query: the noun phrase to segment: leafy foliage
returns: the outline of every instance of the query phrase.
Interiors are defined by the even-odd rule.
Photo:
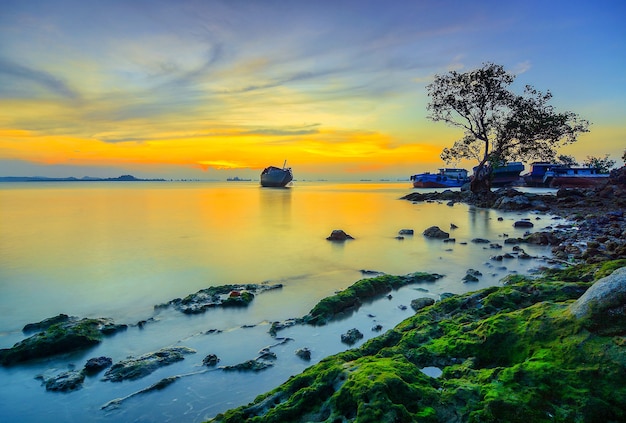
[[[610,171],[616,163],[614,160],[609,159],[609,155],[607,153],[604,158],[597,157],[593,156],[587,156],[586,160],[582,164],[589,167],[597,168],[599,173],[609,173]]]
[[[464,136],[451,147],[443,150],[441,157],[445,162],[454,162],[460,159],[472,159],[479,162],[479,172],[489,162],[488,169],[509,161],[554,160],[558,146],[575,142],[579,133],[588,132],[588,121],[579,118],[574,112],[557,112],[549,103],[552,97],[550,92],[540,92],[528,84],[521,96],[509,90],[516,77],[505,71],[501,65],[486,63],[482,68],[462,73],[452,71],[444,75],[436,75],[434,81],[426,87],[431,100],[428,106],[429,118],[434,121],[441,121],[464,130]],[[484,177],[489,177],[492,171],[488,170]],[[476,177],[482,177],[478,171]]]

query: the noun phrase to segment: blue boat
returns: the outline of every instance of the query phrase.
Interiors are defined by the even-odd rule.
[[[468,171],[464,169],[448,168],[441,168],[438,173],[431,174],[430,172],[412,175],[410,179],[413,183],[413,188],[449,188],[460,187],[465,183],[469,182]]]
[[[520,174],[524,169],[523,163],[519,162],[508,162],[502,166],[494,167],[491,174],[491,186],[498,187],[520,184],[521,181]],[[478,167],[474,167],[473,172],[475,173]]]

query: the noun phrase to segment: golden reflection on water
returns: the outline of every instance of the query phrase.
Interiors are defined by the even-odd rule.
[[[286,189],[261,188],[257,183],[80,183],[5,184],[0,187],[0,312],[3,316],[36,313],[29,321],[76,309],[75,313],[84,315],[96,308],[106,315],[136,307],[145,308],[214,285],[233,283],[258,283],[269,280],[291,282],[293,289],[285,295],[306,297],[306,306],[349,285],[361,277],[360,269],[402,274],[420,270],[455,274],[484,261],[485,253],[471,245],[448,244],[423,238],[421,232],[434,224],[449,232],[451,222],[460,227],[450,234],[460,240],[482,237],[496,241],[502,232],[515,233],[510,221],[498,222],[496,212],[435,203],[413,203],[398,199],[411,189],[402,183],[297,183]],[[356,239],[343,243],[328,242],[325,238],[335,229],[343,229]],[[416,235],[397,240],[398,230],[414,229]],[[445,287],[445,280],[437,285]]]

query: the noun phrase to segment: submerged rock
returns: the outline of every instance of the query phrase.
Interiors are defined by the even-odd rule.
[[[449,233],[446,232],[442,230],[437,226],[432,226],[424,230],[423,234],[425,237],[439,239],[444,239],[449,238]]]
[[[363,338],[364,336],[358,329],[354,328],[352,328],[345,333],[341,335],[341,342],[351,345],[355,344],[358,340]]]
[[[309,361],[311,358],[311,352],[309,348],[304,347],[296,350],[295,353],[297,356],[306,361]]]
[[[355,239],[353,237],[342,230],[333,230],[331,234],[325,239],[332,241],[340,241],[351,240]]]
[[[247,371],[258,372],[266,369],[274,365],[272,362],[257,358],[258,359],[248,360],[244,362],[234,365],[220,367],[225,371]]]
[[[224,285],[206,288],[189,295],[183,299],[177,298],[165,304],[156,305],[155,309],[167,308],[171,305],[177,310],[187,314],[196,314],[203,313],[211,308],[218,307],[246,307],[252,302],[256,294],[269,290],[278,289],[282,288],[282,284],[269,285],[259,284],[247,284],[243,285]]]
[[[110,318],[91,318],[79,319],[74,316],[67,319],[62,318],[60,322],[52,324],[43,331],[33,335],[17,343],[11,348],[0,350],[0,363],[4,365],[10,365],[35,359],[49,357],[55,355],[89,348],[100,343],[103,338],[104,334],[110,334],[127,326],[117,325]]]
[[[71,370],[52,376],[41,376],[46,389],[47,391],[67,392],[74,391],[82,388],[85,377],[85,373],[82,371]]]
[[[100,357],[90,358],[86,363],[84,367],[85,372],[89,374],[93,374],[97,373],[106,368],[112,365],[112,358],[103,356]]]
[[[203,360],[203,365],[208,367],[212,367],[217,365],[217,363],[221,360],[214,354],[208,354]]]
[[[118,382],[125,380],[133,380],[141,378],[150,374],[161,367],[169,365],[184,359],[184,355],[196,353],[196,351],[190,348],[182,346],[164,348],[158,351],[145,354],[136,358],[129,358],[114,364],[105,374],[103,380],[107,381]]]

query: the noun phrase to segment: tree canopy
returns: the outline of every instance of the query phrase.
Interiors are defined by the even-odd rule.
[[[501,65],[486,63],[482,68],[462,73],[455,71],[442,75],[436,75],[434,81],[426,87],[431,101],[428,106],[429,118],[434,121],[441,121],[464,130],[464,136],[450,147],[443,150],[441,157],[445,162],[454,162],[463,159],[475,159],[478,163],[478,170],[475,174],[475,178],[484,179],[488,182],[491,169],[508,161],[531,161],[536,160],[551,161],[555,158],[558,147],[575,142],[579,133],[588,132],[589,123],[574,113],[569,111],[559,113],[549,103],[553,95],[549,91],[542,93],[528,84],[521,95],[514,94],[510,88],[515,79],[514,75],[504,70]],[[483,168],[489,169],[484,173]]]

